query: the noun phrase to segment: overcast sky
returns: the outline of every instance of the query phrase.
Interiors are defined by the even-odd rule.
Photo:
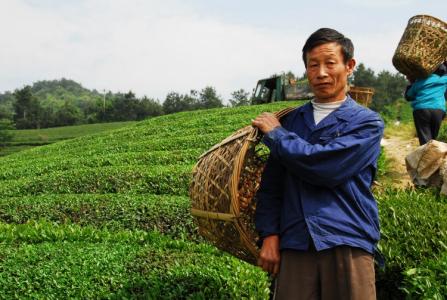
[[[139,97],[144,95],[163,101],[170,90],[186,94],[192,89],[199,90],[208,85],[214,86],[223,99],[228,99],[232,91],[242,88],[251,92],[258,79],[289,70],[300,75],[305,71],[301,58],[301,50],[307,37],[318,28],[329,27],[336,29],[352,39],[355,47],[355,58],[377,72],[381,70],[395,71],[391,63],[391,59],[409,18],[418,14],[427,14],[447,20],[447,0],[379,0],[299,1],[167,0],[0,0],[0,92],[16,89],[40,80],[73,79],[89,89],[118,91],[125,92],[132,89]]]

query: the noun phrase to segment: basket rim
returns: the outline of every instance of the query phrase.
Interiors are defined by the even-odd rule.
[[[436,17],[429,15],[423,14],[419,14],[421,15],[416,15],[412,17],[408,20],[408,24],[412,24],[411,23],[412,20],[417,18],[428,19],[434,20],[439,22],[445,26],[447,29],[447,22],[444,21]]]
[[[375,93],[375,89],[370,87],[359,87],[351,86],[348,92],[348,93],[361,94],[369,94],[374,95]]]

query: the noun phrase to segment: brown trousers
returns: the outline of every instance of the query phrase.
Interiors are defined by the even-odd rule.
[[[306,251],[285,250],[281,252],[281,261],[279,274],[277,279],[274,300],[293,300],[297,299],[310,300],[342,300],[346,299],[357,300],[371,300],[376,299],[374,263],[373,256],[362,249],[345,246],[341,246],[318,252],[313,249]]]

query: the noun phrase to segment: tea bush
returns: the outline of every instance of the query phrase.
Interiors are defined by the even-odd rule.
[[[404,273],[404,286],[403,290],[407,296],[413,298],[428,299],[443,300],[447,294],[447,252],[439,259],[435,259],[429,260],[420,265],[416,268],[406,270]]]
[[[431,189],[401,190],[388,189],[382,192],[377,193],[376,197],[379,205],[381,228],[381,240],[378,246],[385,258],[385,269],[378,269],[377,283],[381,293],[380,299],[395,299],[403,297],[403,291],[406,287],[403,283],[405,271],[427,263],[427,261],[441,259],[447,252],[447,218],[447,199],[439,195],[438,191]],[[434,280],[433,285],[442,283]]]
[[[266,276],[259,269],[239,261],[209,246],[171,240],[158,234],[139,231],[110,231],[72,225],[57,226],[47,222],[33,222],[22,225],[0,225],[0,280],[1,298],[29,298],[62,299],[70,298],[89,299],[127,299],[131,298],[150,299],[240,299],[244,298],[259,299],[266,299],[268,292]]]
[[[119,194],[50,194],[49,195],[29,196],[2,198],[0,202],[0,221],[11,224],[23,224],[34,220],[45,219],[57,224],[77,224],[83,226],[93,226],[97,228],[105,228],[109,230],[136,230],[156,231],[177,238],[185,238],[196,241],[202,241],[197,233],[197,229],[190,211],[190,201],[188,197],[182,196],[143,194],[137,195]]]
[[[158,299],[267,299],[269,280],[259,268],[251,266],[202,243],[185,242],[185,239],[201,242],[195,223],[189,212],[188,189],[192,167],[201,153],[239,128],[250,124],[250,120],[263,111],[274,111],[296,104],[288,102],[262,106],[189,112],[155,118],[116,130],[64,141],[0,158],[0,296],[6,298],[36,298],[55,299],[76,298],[127,299],[131,298]],[[159,233],[170,235],[162,237]]]

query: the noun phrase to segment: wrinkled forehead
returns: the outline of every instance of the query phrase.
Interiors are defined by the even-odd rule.
[[[309,50],[306,54],[306,60],[309,61],[314,60],[318,60],[330,58],[343,58],[342,47],[341,45],[335,42],[329,42],[331,43],[326,43],[318,45]]]

